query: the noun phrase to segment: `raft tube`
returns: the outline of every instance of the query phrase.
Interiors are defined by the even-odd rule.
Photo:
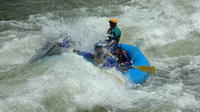
[[[141,50],[134,46],[122,43],[119,44],[123,47],[121,48],[127,52],[130,59],[134,59],[133,62],[133,66],[139,66],[146,65],[150,65],[149,61],[148,60],[141,51]],[[127,76],[131,82],[132,82],[136,84],[141,84],[143,83],[148,79],[149,73],[143,72],[135,68],[131,68],[130,70],[124,72],[123,74]]]

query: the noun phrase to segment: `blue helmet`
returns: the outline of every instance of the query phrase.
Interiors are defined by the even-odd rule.
[[[96,43],[94,46],[95,50],[97,48],[102,48],[103,47],[101,43]]]

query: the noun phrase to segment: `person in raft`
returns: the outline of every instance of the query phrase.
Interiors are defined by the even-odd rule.
[[[107,31],[106,36],[105,35],[106,39],[104,40],[107,45],[108,49],[112,49],[114,47],[119,43],[121,35],[121,31],[117,26],[118,20],[115,18],[111,18],[109,21],[110,27]]]
[[[81,51],[76,49],[73,49],[73,52],[83,56],[83,57],[92,62],[94,62],[94,64],[99,64],[103,63],[104,59],[103,56],[104,58],[104,52],[103,47],[101,43],[96,43],[94,46],[94,48],[95,54],[85,51]]]
[[[96,43],[94,47],[95,53],[96,54],[93,54],[89,52],[77,50],[78,49],[73,49],[73,52],[78,54],[82,56],[86,59],[90,61],[91,62],[96,65],[104,68],[108,68],[117,67],[118,65],[118,63],[115,57],[109,54],[112,54],[110,53],[105,53],[105,51],[103,49],[103,45],[100,43]]]
[[[131,64],[132,66],[131,60],[128,56],[128,53],[124,50],[122,49],[121,45],[118,45],[113,52],[113,55],[117,58],[118,64],[119,67],[117,68],[121,71],[125,71],[129,69],[130,69]]]
[[[100,65],[101,67],[106,68],[110,68],[114,67],[118,70],[123,71],[128,69],[128,65],[131,65],[131,63],[128,57],[128,54],[120,47],[122,46],[118,46],[114,52],[113,54],[109,52],[105,53],[104,52],[103,47],[101,43],[96,43],[94,47],[95,53],[96,54],[89,53],[91,52],[82,51],[75,49],[73,49],[73,52],[78,54],[82,56],[94,64],[98,66]]]

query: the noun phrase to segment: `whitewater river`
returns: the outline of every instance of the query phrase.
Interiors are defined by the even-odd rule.
[[[200,112],[200,0],[0,0],[0,112]],[[151,75],[145,84],[139,85],[132,84],[127,81],[124,85],[120,84],[116,79],[106,74],[90,63],[85,61],[82,57],[72,53],[71,49],[59,55],[48,56],[34,61],[30,61],[47,42],[60,41],[68,36],[72,39],[78,42],[74,47],[79,49],[92,51],[94,43],[103,39],[106,31],[109,27],[108,20],[113,17],[119,18],[119,27],[122,31],[121,43],[122,42],[134,45],[137,38],[144,38],[141,48],[153,66],[157,67],[157,75]],[[113,73],[127,80],[122,74],[112,69]]]

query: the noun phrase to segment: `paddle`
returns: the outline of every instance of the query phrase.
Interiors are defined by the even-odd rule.
[[[142,66],[131,66],[132,68],[136,68],[137,69],[144,72],[149,72],[151,74],[156,74],[156,68],[153,66],[144,65]]]
[[[52,49],[56,47],[55,43],[42,57],[45,57]]]
[[[70,47],[70,44],[68,40],[63,40],[63,42],[62,43],[58,42],[54,42],[56,43],[50,48],[49,49],[42,57],[47,56],[45,55],[49,55],[47,54],[57,46],[63,47],[67,48]]]
[[[110,75],[115,78],[117,79],[117,80],[120,84],[124,84],[126,82],[124,80],[118,77],[112,73],[106,70],[102,70],[107,74]]]

